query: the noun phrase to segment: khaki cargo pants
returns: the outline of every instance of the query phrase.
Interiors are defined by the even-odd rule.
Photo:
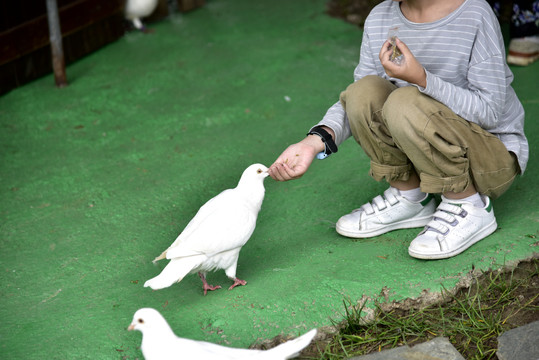
[[[414,169],[420,177],[422,191],[428,193],[463,192],[472,182],[479,193],[495,198],[507,190],[519,172],[519,166],[515,155],[509,152],[499,139],[476,124],[470,122],[457,115],[445,105],[422,93],[414,86],[398,88],[390,82],[377,76],[367,76],[350,85],[341,95],[340,100],[346,112],[353,136],[371,160],[370,175],[377,181],[407,180]]]

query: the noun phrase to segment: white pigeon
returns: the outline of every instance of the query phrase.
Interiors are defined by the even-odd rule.
[[[132,321],[127,330],[137,330],[142,332],[141,350],[146,360],[193,359],[202,360],[279,360],[290,359],[299,355],[302,350],[309,345],[318,331],[314,329],[299,337],[267,350],[257,350],[232,348],[202,341],[198,341],[177,337],[163,316],[156,310],[152,308],[142,308],[135,313]]]
[[[126,0],[125,9],[125,18],[132,22],[136,29],[144,31],[145,29],[141,19],[148,16],[152,14],[158,4],[158,0]]]
[[[253,164],[244,171],[236,187],[222,192],[203,205],[170,247],[154,260],[154,262],[165,258],[171,260],[159,275],[145,282],[144,287],[149,287],[155,290],[166,288],[183,279],[186,275],[198,272],[203,284],[204,295],[210,290],[215,290],[222,287],[209,285],[206,280],[207,272],[224,268],[227,277],[234,281],[229,290],[239,285],[245,285],[247,281],[238,279],[236,275],[237,262],[241,248],[246,244],[255,229],[257,217],[263,201],[265,192],[263,181],[269,175],[267,167],[261,164]]]

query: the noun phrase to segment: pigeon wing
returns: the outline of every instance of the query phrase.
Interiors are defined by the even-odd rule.
[[[295,339],[288,341],[273,348],[265,351],[258,355],[260,355],[257,359],[275,360],[280,359],[290,359],[298,356],[302,350],[308,346],[311,342],[317,333],[317,329],[310,330],[310,331]]]
[[[258,211],[254,211],[247,203],[236,197],[232,191],[227,191],[214,198],[203,206],[188,225],[184,231],[167,251],[166,258],[171,259],[181,257],[199,255],[203,254],[209,256],[218,253],[235,249],[244,245],[248,240],[255,228]]]
[[[157,257],[153,261],[154,263],[160,260],[167,258],[167,252],[171,249],[177,247],[185,239],[189,238],[189,234],[198,228],[199,224],[205,220],[207,216],[213,212],[218,207],[226,205],[226,202],[231,195],[232,189],[227,189],[222,192],[213,198],[209,200],[202,206],[191,220],[184,229],[170,246]],[[187,248],[186,251],[185,256],[187,256]],[[196,255],[194,252],[192,255]]]
[[[192,219],[187,225],[182,232],[171,246],[172,247],[186,238],[189,238],[190,234],[195,231],[200,227],[200,224],[206,222],[208,217],[213,217],[213,214],[221,209],[226,209],[229,205],[233,205],[235,199],[234,194],[235,192],[231,189],[227,189],[211,199],[206,202],[198,211]]]
[[[260,350],[236,348],[232,348],[216,344],[201,341],[187,340],[188,343],[182,342],[182,353],[187,354],[184,350],[189,349],[188,353],[199,360],[212,360],[216,359],[225,360],[284,360],[293,358],[299,355],[301,351],[310,344],[317,332],[316,328],[295,339],[290,340],[271,349],[265,350]]]

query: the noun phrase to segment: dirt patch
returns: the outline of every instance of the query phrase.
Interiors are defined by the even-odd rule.
[[[344,351],[338,353],[344,342],[348,352],[366,354],[407,344],[412,346],[439,336],[445,336],[465,358],[482,358],[476,356],[477,344],[470,343],[470,338],[466,332],[443,330],[435,325],[420,336],[403,336],[402,341],[392,345],[385,345],[375,342],[355,345],[348,339],[358,336],[365,339],[367,324],[383,319],[387,332],[391,331],[391,322],[387,319],[404,319],[429,309],[443,309],[445,317],[463,319],[465,325],[470,316],[462,311],[460,305],[478,301],[481,323],[486,319],[492,319],[496,324],[496,332],[500,333],[539,320],[539,253],[531,258],[499,269],[484,271],[473,271],[463,277],[456,287],[439,293],[423,292],[418,298],[408,298],[398,302],[389,302],[384,299],[388,289],[383,289],[377,299],[363,298],[351,309],[345,309],[348,314],[361,314],[361,316],[350,316],[338,324],[318,329],[318,333],[311,345],[303,351],[299,359],[329,359],[346,358]],[[497,334],[493,333],[482,340],[480,351],[491,354],[484,359],[497,359],[495,352],[497,348]],[[271,348],[291,338],[280,336],[256,345],[251,348],[264,349]],[[368,302],[375,304],[374,308],[364,307]],[[403,326],[397,320],[395,326]]]

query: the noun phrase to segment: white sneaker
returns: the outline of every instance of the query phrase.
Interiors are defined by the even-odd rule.
[[[424,199],[418,202],[413,202],[408,200],[401,195],[398,189],[391,187],[384,192],[383,197],[379,195],[372,200],[372,203],[366,203],[351,213],[343,216],[339,219],[336,225],[336,229],[338,233],[344,236],[355,238],[364,238],[373,237],[397,229],[412,228],[425,226],[430,221],[435,210],[435,201],[433,195],[427,194]]]
[[[492,233],[496,230],[497,225],[492,206],[490,200],[487,196],[481,195],[482,200],[486,205],[482,208],[466,202],[458,204],[453,200],[448,199],[442,196],[442,201],[433,216],[432,221],[427,224],[425,228],[411,243],[409,247],[409,255],[416,258],[425,259],[440,259],[452,257],[462,252],[474,244]]]
[[[535,36],[511,39],[509,45],[509,49],[507,57],[507,63],[513,65],[526,66],[531,64],[539,59],[539,36],[535,34]]]

